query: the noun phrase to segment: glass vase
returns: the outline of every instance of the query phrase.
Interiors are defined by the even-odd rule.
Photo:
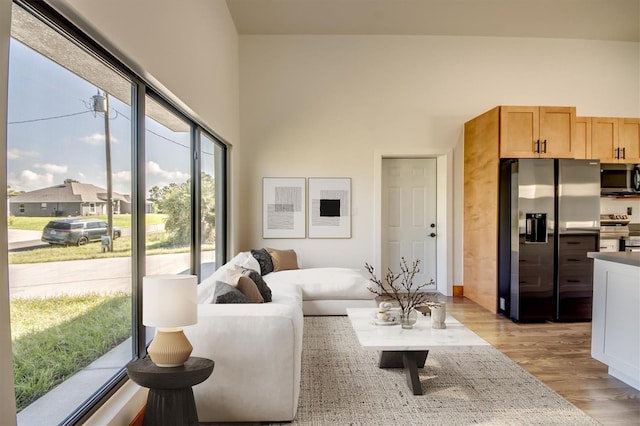
[[[401,313],[401,327],[404,329],[412,329],[417,321],[418,317],[418,312],[412,308],[408,310],[403,310]]]

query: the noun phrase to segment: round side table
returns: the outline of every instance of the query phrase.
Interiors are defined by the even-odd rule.
[[[197,411],[193,394],[192,386],[201,383],[211,375],[214,367],[214,361],[204,358],[192,357],[187,360],[183,366],[173,367],[158,367],[149,359],[139,359],[128,364],[126,368],[128,376],[138,385],[149,388],[148,398],[143,421],[143,425],[198,425]]]

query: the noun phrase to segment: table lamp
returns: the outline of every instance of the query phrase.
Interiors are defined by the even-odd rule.
[[[174,367],[183,365],[189,358],[193,348],[183,332],[181,327],[197,323],[197,277],[193,275],[151,275],[143,277],[143,316],[142,320],[144,325],[158,328],[156,334],[148,350],[150,358],[158,367]]]

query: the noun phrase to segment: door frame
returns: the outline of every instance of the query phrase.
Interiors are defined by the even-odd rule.
[[[382,263],[382,158],[436,158],[436,209],[437,231],[438,236],[436,244],[436,275],[437,291],[446,296],[453,296],[453,153],[452,149],[445,153],[405,152],[396,152],[376,150],[374,154],[374,221],[374,242],[373,246],[374,254],[374,268],[379,271]]]

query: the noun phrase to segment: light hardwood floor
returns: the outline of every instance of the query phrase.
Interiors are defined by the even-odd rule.
[[[557,323],[523,324],[515,323],[501,315],[492,314],[483,307],[464,297],[446,297],[447,309],[450,314],[516,362],[522,367],[573,404],[600,422],[604,425],[640,425],[640,392],[607,374],[607,367],[591,357],[591,323]]]

